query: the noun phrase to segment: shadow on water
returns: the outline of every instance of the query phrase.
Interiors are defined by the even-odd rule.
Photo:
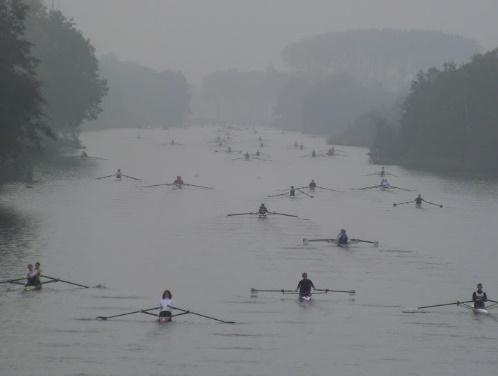
[[[36,227],[33,220],[4,205],[0,205],[0,264],[5,272],[10,274],[9,270],[14,269],[24,268],[24,261],[28,256],[32,256],[32,245],[36,237]],[[5,273],[1,273],[2,278]]]

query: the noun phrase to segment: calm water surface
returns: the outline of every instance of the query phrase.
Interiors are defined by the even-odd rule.
[[[476,283],[483,282],[490,298],[498,298],[498,186],[497,182],[460,180],[389,168],[393,185],[418,190],[414,192],[353,191],[349,188],[376,185],[380,178],[367,175],[380,168],[369,164],[365,149],[337,147],[342,153],[332,158],[307,158],[313,147],[320,151],[328,149],[323,139],[265,129],[231,131],[231,148],[255,153],[263,136],[262,158],[272,161],[235,159],[241,156],[216,150],[214,139],[225,134],[214,127],[167,130],[116,130],[84,133],[82,137],[88,154],[106,159],[73,160],[72,167],[44,173],[31,189],[21,184],[5,186],[0,193],[0,279],[21,277],[27,263],[41,261],[45,274],[92,285],[105,284],[106,288],[79,289],[60,284],[47,285],[42,292],[26,293],[17,286],[0,285],[0,375],[214,375],[446,375],[495,375],[498,364],[498,313],[480,317],[458,306],[430,310],[426,313],[405,313],[417,306],[469,299]],[[160,326],[150,316],[136,315],[103,322],[94,317],[155,306],[164,288],[172,289],[177,306],[239,322],[235,325],[226,325],[189,315],[179,317],[174,323]],[[312,304],[299,304],[292,295],[266,294],[250,297],[250,288],[293,289],[305,270],[318,288],[357,289],[356,297],[338,294],[316,295]],[[380,248],[363,245],[344,250],[320,243],[302,246],[302,237],[332,237],[344,226],[353,237],[380,241]],[[320,186],[334,188],[341,192],[319,190],[312,199],[305,196],[264,198],[291,185],[305,186],[314,177]],[[263,200],[271,210],[298,215],[309,220],[273,216],[261,221],[252,216],[226,217],[228,213],[255,211]],[[213,186],[214,190],[157,188],[143,188],[148,184],[170,182],[179,174],[188,183]],[[427,200],[445,204],[443,209],[429,206],[419,211],[410,206],[393,207],[391,203],[412,200],[419,190]],[[119,168],[126,174],[145,181],[96,179]],[[302,151],[292,148],[296,139],[307,147]]]

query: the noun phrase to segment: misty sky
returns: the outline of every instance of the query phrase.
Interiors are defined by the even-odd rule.
[[[113,52],[121,59],[136,61],[157,69],[167,69],[182,70],[191,82],[198,82],[207,72],[234,67],[244,70],[253,69],[263,69],[270,64],[280,67],[280,52],[286,44],[317,33],[363,28],[390,28],[439,30],[476,39],[486,50],[498,47],[498,0],[264,0],[54,0],[55,4],[68,16],[74,17],[79,28],[91,39],[99,54]]]

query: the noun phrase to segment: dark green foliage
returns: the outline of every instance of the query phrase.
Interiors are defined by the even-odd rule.
[[[445,64],[441,70],[432,68],[425,72],[420,72],[412,83],[411,90],[403,104],[398,134],[393,140],[379,140],[386,136],[379,132],[375,155],[380,159],[391,157],[393,147],[398,150],[394,156],[398,162],[424,167],[444,168],[459,171],[483,172],[498,171],[498,91],[498,49],[484,54],[474,56],[470,63],[458,67],[453,64]]]
[[[190,99],[189,86],[185,77],[182,73],[170,71],[158,72],[135,63],[119,61],[114,55],[106,55],[100,61],[100,68],[109,85],[110,93],[102,102],[103,111],[98,120],[88,124],[93,128],[116,127],[169,126],[176,126],[183,125],[189,113]]]
[[[46,103],[46,111],[51,128],[63,137],[76,142],[79,132],[79,127],[83,121],[95,119],[101,110],[99,106],[102,99],[107,93],[106,82],[99,77],[99,69],[94,47],[90,43],[75,26],[73,21],[65,17],[60,11],[54,10],[49,11],[37,0],[31,0],[30,5],[29,16],[27,20],[27,37],[33,45],[33,54],[39,61],[37,72],[42,85],[42,93]]]
[[[42,135],[50,133],[43,123],[42,105],[43,101],[40,92],[40,86],[35,77],[36,61],[30,54],[31,44],[25,39],[24,30],[25,32],[24,22],[27,8],[22,1],[14,0],[0,0],[0,163],[4,164],[9,162],[14,163],[21,158],[25,158],[29,153],[33,153],[39,146]]]

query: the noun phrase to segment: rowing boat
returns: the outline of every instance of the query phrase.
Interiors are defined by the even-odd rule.
[[[487,309],[483,308],[472,308],[474,314],[482,314],[486,315],[490,313],[489,312]]]
[[[29,285],[24,287],[24,291],[28,292],[31,291],[40,291],[42,289],[42,285],[41,284],[39,285]]]
[[[299,295],[299,299],[298,297],[299,302],[311,302],[311,295]]]

